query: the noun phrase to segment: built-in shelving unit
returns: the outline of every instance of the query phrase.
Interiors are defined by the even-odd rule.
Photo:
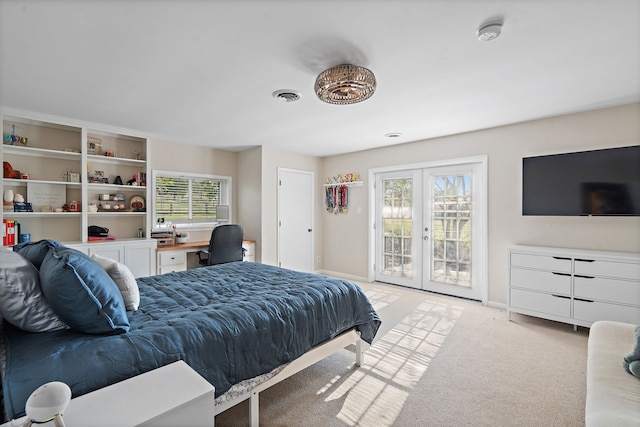
[[[19,194],[32,206],[33,212],[12,212],[10,206],[3,206],[2,218],[19,221],[21,233],[30,233],[32,241],[47,238],[75,244],[90,242],[87,229],[91,225],[98,225],[108,228],[111,235],[117,240],[138,238],[140,228],[146,236],[151,227],[146,202],[151,195],[146,185],[126,185],[132,178],[145,179],[149,174],[147,138],[116,129],[98,127],[45,116],[8,112],[4,111],[1,117],[3,125],[3,143],[0,149],[0,157],[21,173],[19,177],[2,179],[2,194],[11,189],[14,196]],[[120,195],[116,210],[95,212],[91,211],[105,202],[106,195]],[[137,201],[142,200],[145,207],[133,209],[130,200],[135,197]],[[113,184],[118,176],[124,185]],[[73,210],[71,204],[79,206],[77,212]],[[106,179],[107,183],[96,183],[100,179]],[[20,136],[12,141],[11,134]],[[95,147],[94,141],[100,141],[99,146]]]

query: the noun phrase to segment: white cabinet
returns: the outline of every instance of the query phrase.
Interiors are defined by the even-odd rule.
[[[163,274],[172,272],[183,271],[187,270],[187,251],[183,250],[167,250],[165,251],[158,251],[158,274]]]
[[[524,246],[509,247],[510,278],[508,312],[514,312],[587,327],[597,320],[609,320],[640,324],[640,254],[632,253],[579,250],[572,249]]]
[[[133,239],[129,240],[108,242],[99,242],[79,244],[64,244],[67,246],[81,251],[90,256],[94,254],[107,258],[115,260],[126,265],[135,277],[144,277],[154,275],[156,271],[156,249],[157,241],[154,239]]]
[[[2,114],[3,134],[3,143],[0,147],[0,157],[20,172],[19,176],[2,178],[0,189],[2,195],[6,189],[23,196],[26,202],[31,204],[33,212],[15,211],[12,205],[3,206],[2,219],[14,220],[20,223],[21,233],[30,233],[32,241],[51,239],[60,241],[85,243],[89,241],[88,228],[91,224],[109,228],[109,233],[119,240],[137,238],[140,230],[147,234],[151,223],[146,204],[151,193],[145,182],[150,168],[147,161],[148,145],[146,137],[132,135],[117,129],[107,128],[101,129],[84,123],[34,114],[14,114],[5,110]]]

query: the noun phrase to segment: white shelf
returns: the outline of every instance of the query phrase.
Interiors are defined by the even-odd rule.
[[[363,186],[363,182],[361,181],[353,181],[353,182],[333,183],[328,184],[324,184],[324,187],[335,187],[339,186],[354,187],[359,187]]]
[[[91,217],[92,216],[143,216],[147,214],[147,212],[132,212],[120,211],[116,210],[112,212],[90,212],[86,214]]]
[[[88,190],[106,191],[110,190],[119,191],[146,191],[146,186],[132,186],[128,185],[106,184],[102,184],[88,183]]]
[[[141,160],[125,158],[104,156],[105,155],[87,155],[87,161],[90,163],[98,163],[111,164],[124,165],[139,166],[145,169],[146,165],[146,160]]]
[[[82,212],[4,212],[3,216],[7,217],[26,218],[40,218],[63,217],[80,217]]]
[[[10,145],[3,145],[3,149],[4,155],[11,154],[24,156],[39,157],[53,159],[72,160],[79,161],[81,157],[81,153],[77,152],[71,152],[56,150]]]
[[[4,186],[9,186],[16,187],[25,186],[29,183],[50,184],[70,186],[72,187],[75,186],[80,187],[82,183],[76,182],[58,181],[40,180],[28,179],[28,180],[4,178],[3,181]]]

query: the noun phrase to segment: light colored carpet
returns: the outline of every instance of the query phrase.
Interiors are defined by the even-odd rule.
[[[574,333],[573,326],[514,314],[509,322],[506,312],[472,302],[379,283],[360,283],[382,319],[382,326],[366,356],[364,367],[354,367],[354,355],[345,350],[335,354],[260,394],[260,425],[265,426],[484,426],[583,426],[586,383],[586,364],[588,329],[580,328]],[[244,402],[216,417],[216,427],[248,426],[248,404]]]

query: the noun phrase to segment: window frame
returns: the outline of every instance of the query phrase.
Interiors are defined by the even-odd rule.
[[[229,206],[229,218],[232,218],[231,198],[232,190],[232,177],[221,175],[205,174],[185,172],[160,170],[152,170],[152,195],[153,199],[152,208],[152,229],[160,228],[157,222],[158,215],[157,210],[157,195],[156,180],[158,176],[163,177],[194,179],[208,179],[222,181],[224,187],[221,192],[221,199],[219,204]],[[186,222],[172,221],[171,224],[182,229],[186,228],[195,229],[201,228],[204,229],[209,229],[219,223],[215,221],[203,222]]]

